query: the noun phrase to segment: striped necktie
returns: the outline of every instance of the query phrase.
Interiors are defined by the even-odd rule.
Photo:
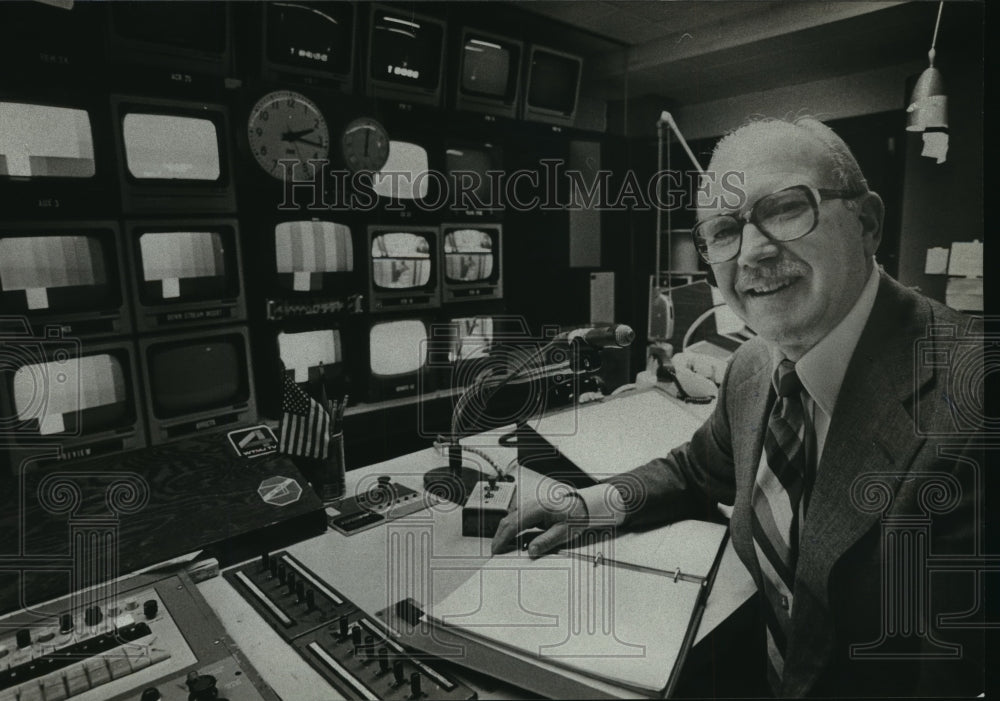
[[[777,692],[783,675],[787,641],[790,625],[801,516],[804,511],[803,493],[811,480],[810,462],[815,459],[815,432],[802,401],[803,387],[791,361],[785,359],[776,367],[773,380],[778,395],[768,421],[763,451],[752,496],[751,520],[754,544],[763,577],[764,610],[769,664],[768,677],[771,688]]]

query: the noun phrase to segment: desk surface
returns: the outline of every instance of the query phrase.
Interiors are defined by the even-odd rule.
[[[490,556],[490,539],[461,536],[461,506],[445,503],[348,537],[331,531],[292,546],[288,551],[371,615],[408,596],[423,603],[444,597],[475,573]],[[312,698],[325,682],[294,653],[220,577],[199,584],[204,595],[219,614],[230,635],[283,698]],[[754,587],[749,574],[728,544],[695,641],[701,640],[754,594]],[[394,482],[421,490],[423,473],[447,461],[428,449],[347,473],[347,494],[363,492],[382,475],[389,475]],[[516,458],[516,449],[498,446],[494,436],[476,436],[464,442],[478,446],[503,469]],[[532,493],[546,479],[526,468],[514,467],[519,495]],[[466,460],[488,474],[493,471],[480,456],[465,451]],[[504,698],[518,691],[498,684],[494,694],[480,693],[483,698]],[[689,412],[682,404],[677,410]]]

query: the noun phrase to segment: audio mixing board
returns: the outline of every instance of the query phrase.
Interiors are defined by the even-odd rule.
[[[205,701],[227,699],[234,701],[275,701],[279,700],[226,635],[222,625],[189,578],[184,575],[161,577],[138,575],[127,580],[108,584],[0,618],[0,701],[125,701]]]
[[[319,674],[348,699],[474,699],[477,695],[469,687],[431,664],[421,655],[411,653],[396,641],[391,631],[376,619],[367,615],[335,589],[327,584],[291,554],[280,551],[230,570],[223,575],[250,604]]]

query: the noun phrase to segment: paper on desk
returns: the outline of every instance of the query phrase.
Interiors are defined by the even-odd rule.
[[[948,266],[949,250],[943,247],[932,247],[927,249],[925,264],[925,274],[946,274]]]
[[[976,277],[983,277],[983,243],[978,241],[971,242],[956,242],[952,244],[948,270],[948,274],[953,276]]]
[[[533,560],[518,552],[493,557],[482,569],[444,599],[432,605],[427,613],[432,622],[496,645],[526,653],[545,662],[644,692],[658,692],[666,686],[684,643],[701,585],[668,577],[607,566],[596,567],[584,560],[556,554]]]
[[[672,449],[686,442],[703,421],[674,400],[656,389],[619,396],[598,404],[593,404],[543,417],[537,421],[535,430],[585,473],[594,478],[623,473],[655,458],[664,456]]]
[[[966,311],[983,311],[983,278],[951,278],[947,280],[945,300],[947,306],[957,310]]]

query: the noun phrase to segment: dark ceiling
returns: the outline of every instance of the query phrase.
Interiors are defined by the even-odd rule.
[[[574,48],[587,57],[588,81],[593,91],[606,97],[655,95],[688,105],[782,86],[804,83],[895,65],[925,60],[932,37],[938,2],[835,2],[811,0],[754,1],[708,0],[693,1],[637,0],[607,0],[541,1],[517,0],[513,4],[581,30]],[[938,58],[943,63],[952,54],[982,56],[984,5],[980,2],[945,2],[938,42]]]

